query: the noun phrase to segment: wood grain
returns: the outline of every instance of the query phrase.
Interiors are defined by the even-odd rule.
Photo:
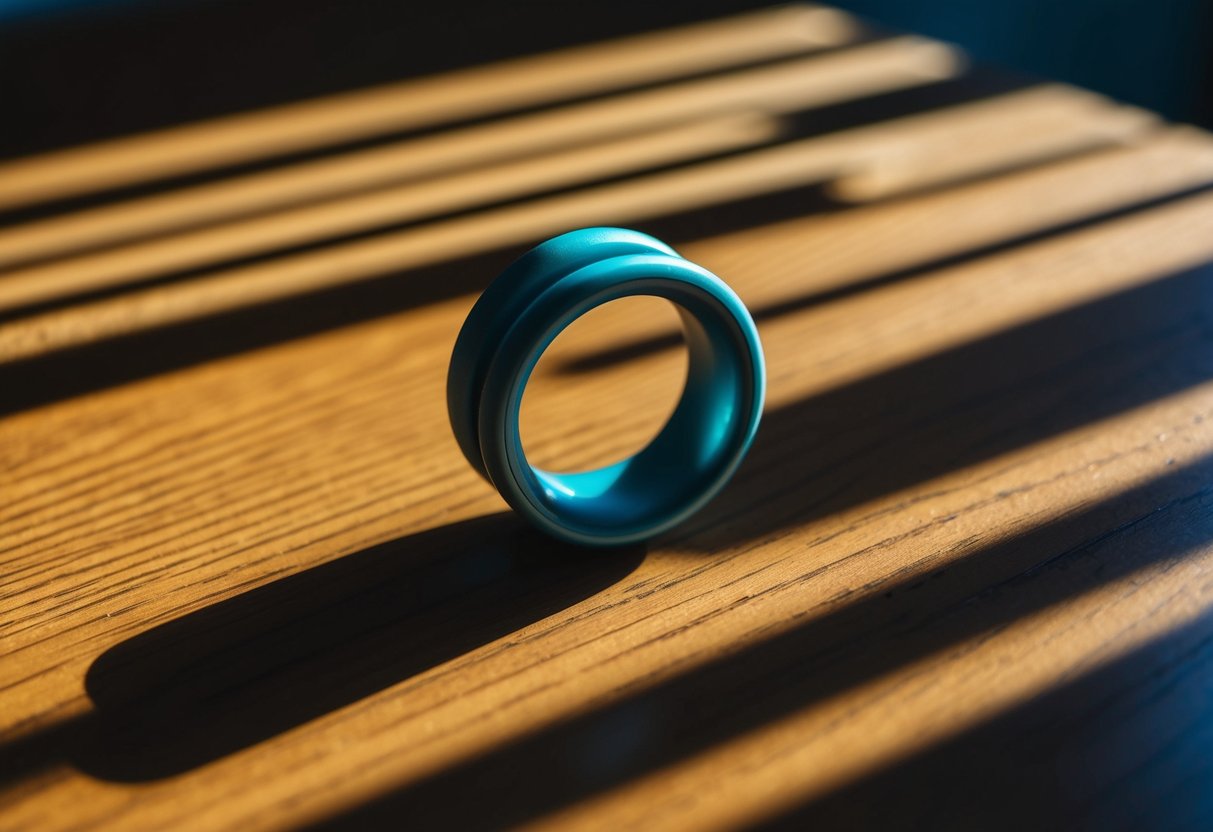
[[[324,202],[224,223],[84,256],[60,258],[49,264],[11,271],[0,277],[0,310],[34,304],[42,301],[214,264],[467,210],[717,154],[762,143],[778,134],[778,122],[762,114],[742,114],[712,119],[704,119],[490,167],[482,167]]]
[[[769,65],[491,121],[461,129],[414,137],[191,187],[177,189],[92,210],[69,213],[0,231],[0,263],[7,264],[117,243],[360,192],[448,173],[652,130],[741,109],[783,113],[935,81],[951,72],[954,62],[948,51],[915,38],[894,38],[835,55]]]
[[[506,206],[469,203],[465,214],[211,272],[175,274],[157,286],[114,283],[105,298],[48,293],[52,309],[9,310],[0,337],[0,829],[577,828],[1201,828],[1209,819],[1208,710],[1213,680],[1213,293],[1213,138],[1063,86],[1028,86],[986,94],[956,83],[951,99],[845,125],[662,170],[620,169],[618,181],[537,185]],[[478,287],[530,240],[569,225],[628,220],[667,236],[687,256],[726,277],[756,314],[771,383],[759,441],[732,485],[704,512],[664,539],[621,551],[589,553],[527,531],[460,457],[445,417],[445,362]],[[608,305],[566,332],[544,360],[525,401],[526,452],[538,464],[577,469],[621,458],[649,438],[675,400],[685,362],[668,307],[645,301]],[[455,203],[515,168],[495,162],[415,187]],[[580,145],[538,155],[583,171]],[[739,106],[712,119],[770,129]],[[660,132],[676,151],[699,124]],[[644,138],[603,137],[648,159]],[[805,103],[784,130],[821,115]],[[14,389],[46,381],[52,396]],[[117,362],[121,382],[97,382]]]
[[[848,15],[836,10],[797,4],[735,18],[481,67],[414,82],[405,82],[221,119],[0,164],[0,207],[5,208],[175,175],[492,114],[809,51],[849,41],[857,25]]]

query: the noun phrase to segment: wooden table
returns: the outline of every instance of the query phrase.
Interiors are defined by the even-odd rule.
[[[342,827],[469,829],[515,825],[555,828],[1208,828],[1213,819],[1213,503],[1213,138],[1091,94],[973,66],[941,43],[873,32],[841,12],[799,5],[0,164],[0,467],[0,826],[3,830]],[[676,534],[626,551],[580,551],[527,530],[461,458],[447,424],[443,391],[450,347],[476,292],[518,252],[550,234],[589,223],[648,229],[731,282],[756,315],[768,356],[770,395],[756,447],[726,493]],[[523,409],[528,453],[536,463],[583,469],[638,449],[674,405],[684,361],[672,310],[644,299],[604,307],[568,331],[546,356]]]

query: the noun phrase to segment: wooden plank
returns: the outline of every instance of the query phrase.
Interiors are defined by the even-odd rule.
[[[233,164],[531,106],[793,54],[848,41],[856,31],[853,21],[843,13],[800,4],[730,19],[474,68],[423,80],[406,82],[248,113],[0,164],[0,208],[8,208]]]
[[[1211,257],[1213,202],[1207,195],[957,268],[924,280],[787,318],[763,330],[771,362],[772,398],[764,447],[734,489],[734,501],[765,504],[767,511],[714,514],[686,535],[653,549],[630,578],[494,647],[474,651],[328,717],[197,770],[193,789],[171,780],[141,787],[135,803],[121,784],[76,777],[55,766],[38,787],[24,786],[9,809],[14,819],[55,806],[79,806],[76,819],[155,825],[188,815],[201,824],[226,824],[267,811],[299,817],[420,776],[593,702],[606,701],[785,626],[812,604],[791,571],[823,584],[813,597],[850,597],[849,584],[897,572],[896,551],[911,571],[924,550],[960,557],[974,530],[1039,522],[1152,477],[1160,454],[1184,462],[1208,451],[1209,433],[1190,417],[1211,407],[1207,385],[1130,408],[1121,419],[1042,439],[865,499],[755,547],[746,524],[804,510],[803,498],[789,491],[777,457],[789,455],[788,437],[807,434],[796,403],[915,360],[1126,287],[1145,285]],[[495,511],[498,499],[459,464],[441,406],[442,362],[467,302],[461,300],[7,419],[3,427],[12,495],[5,513],[5,721],[20,732],[88,709],[77,680],[99,651],[153,625],[298,571],[394,538]],[[628,415],[656,391],[621,372],[627,395],[597,398],[595,412],[622,437],[632,428]],[[342,771],[361,774],[334,793],[325,759],[308,750],[359,737],[342,755]],[[1127,374],[1143,359],[1137,347],[1104,334],[1125,357]],[[876,445],[850,468],[879,467],[886,450]],[[1032,497],[996,499],[1003,489],[1027,481]],[[419,726],[441,743],[400,743]],[[277,772],[248,785],[247,767],[264,771],[271,758]],[[781,599],[767,606],[739,600],[769,593]],[[1158,444],[1159,425],[1180,441]],[[970,429],[998,431],[1000,422],[978,422]],[[922,523],[932,513],[964,522]],[[813,351],[802,350],[806,331],[816,333]],[[621,604],[630,612],[603,632]],[[830,478],[832,470],[810,468],[807,475]],[[469,691],[466,673],[485,681]]]
[[[222,328],[205,316],[238,309],[251,327],[281,312],[258,304],[477,253],[487,280],[509,247],[572,224],[653,219],[818,182],[857,202],[679,240],[682,252],[727,278],[757,316],[768,362],[769,396],[758,441],[738,476],[708,510],[663,539],[621,551],[591,554],[529,532],[463,461],[448,428],[443,391],[451,345],[472,301],[464,284],[402,310],[0,416],[0,829],[282,829],[302,826],[496,828],[812,828],[854,825],[960,828],[1109,825],[1128,810],[1165,827],[1207,812],[1208,679],[1213,678],[1213,493],[1213,326],[1213,139],[1068,88],[1045,86],[596,186],[163,285],[0,323],[0,384],[21,361],[142,331],[149,350],[178,343],[154,328],[187,320],[201,339]],[[579,469],[615,459],[644,444],[670,409],[685,369],[670,308],[646,299],[604,306],[565,333],[541,363],[523,406],[527,455],[537,464]],[[458,202],[476,197],[473,175],[524,187],[541,162],[523,160],[400,190]],[[654,141],[680,159],[694,126],[609,141],[621,165],[651,163]],[[581,148],[564,148],[567,172],[572,183],[588,169]],[[764,115],[725,128],[769,130]]]
[[[98,255],[59,259],[47,265],[9,272],[0,282],[0,310],[76,293],[131,282],[169,272],[260,253],[293,244],[310,243],[387,224],[414,220],[643,168],[756,143],[774,136],[774,123],[755,114],[743,114],[673,127],[487,168],[481,168],[304,207],[108,250]],[[821,176],[843,173],[848,181],[859,167],[882,166],[887,158],[917,157],[922,167],[947,165],[946,177],[961,169],[972,172],[988,162],[987,149],[971,160],[962,147],[987,143],[991,134],[1006,133],[1008,125],[1029,121],[1037,130],[1046,124],[1072,141],[1077,139],[1056,116],[1080,111],[1088,144],[1131,125],[1135,131],[1147,124],[1134,112],[1109,107],[1089,96],[1063,87],[1043,87],[949,108],[938,114],[910,117],[809,142],[836,157]],[[1017,143],[1017,147],[1035,155],[1042,151],[1039,143]],[[929,173],[916,177],[920,185],[931,178]],[[10,230],[14,238],[21,238],[21,226]]]
[[[1208,503],[1208,461],[1186,472],[1186,481],[1139,487],[1109,502],[1123,525],[1106,539],[1089,540],[1093,530],[1109,520],[1079,509],[1052,529],[1022,532],[1003,544],[962,543],[935,562],[934,574],[947,574],[955,556],[988,562],[999,556],[1035,555],[1012,565],[1003,562],[981,577],[989,588],[976,595],[988,608],[974,611],[972,596],[927,610],[910,613],[925,633],[904,625],[857,637],[865,622],[856,614],[845,615],[850,631],[829,618],[813,625],[835,633],[847,651],[892,641],[907,654],[903,665],[835,694],[836,685],[803,680],[789,653],[782,658],[786,676],[768,676],[771,684],[796,685],[821,697],[741,737],[722,742],[703,754],[527,826],[538,829],[582,829],[642,825],[652,817],[676,818],[678,826],[724,830],[766,819],[898,761],[1042,694],[1077,676],[1097,670],[1172,634],[1193,628],[1208,638],[1207,614],[1212,604],[1213,550],[1206,537],[1213,522]],[[802,635],[800,643],[814,645],[817,670],[845,674],[858,663],[819,658],[829,647]],[[948,808],[927,808],[926,817],[947,818],[958,828],[975,818],[951,815]],[[719,672],[695,677],[710,690],[730,690]],[[1015,575],[1030,566],[1039,570],[1006,587],[998,582],[1000,574]],[[1143,560],[1139,542],[1145,536],[1162,550]],[[910,608],[906,601],[880,603],[867,596],[861,606]],[[1187,402],[1207,416],[1210,390],[1206,387],[1200,404]],[[857,812],[884,818],[881,808],[859,804]],[[900,583],[883,590],[921,595]],[[727,704],[745,707],[732,690]],[[1015,674],[994,670],[1011,666],[1020,669]],[[357,818],[384,817],[365,810]],[[1147,427],[1134,437],[1148,442]],[[408,810],[403,798],[392,810]],[[1064,563],[1049,563],[1064,552]]]
[[[855,171],[832,183],[831,192],[845,200],[860,202],[891,198],[917,190],[934,187],[1001,170],[1049,160],[1056,157],[1140,137],[1158,125],[1158,118],[1152,114],[1131,108],[1107,109],[1105,113],[1073,100],[1055,113],[1027,113],[1011,123],[1002,123],[980,136],[952,134],[950,146],[936,146],[929,152],[907,152],[882,156],[860,171]]]
[[[1208,184],[1213,174],[1213,146],[1204,132],[1181,129],[1161,134],[1137,146],[1109,150],[912,199],[830,215],[797,218],[683,245],[684,254],[722,274],[747,273],[747,303],[759,320],[774,319],[818,303],[916,275],[918,269],[1083,222],[1168,195]],[[677,344],[680,336],[668,321],[633,312],[626,316],[612,316],[609,326],[616,327],[613,346],[604,346],[601,338],[583,338],[567,347],[561,359],[568,370],[585,370]]]
[[[779,114],[937,81],[957,70],[957,55],[941,46],[915,38],[896,38],[828,56],[789,62],[637,92],[392,143],[352,152],[43,220],[0,231],[0,264],[67,254],[82,248],[102,246],[341,196],[547,152],[559,152],[574,146],[661,128],[722,113],[759,110]]]
[[[486,251],[580,223],[597,222],[627,223],[684,209],[819,180],[837,169],[842,159],[872,151],[858,136],[842,134],[821,139],[811,139],[720,161],[495,210],[194,279],[190,281],[17,320],[0,326],[0,360],[15,360],[131,332],[423,266],[451,257]],[[1137,198],[1155,196],[1203,182],[1210,159],[1209,146],[1200,134],[1181,134],[1162,139],[1162,149],[1143,144],[1143,172],[1163,168],[1158,178],[1142,180],[1136,169],[1114,182],[1131,187]],[[1188,151],[1166,156],[1162,164],[1150,163],[1150,155],[1186,146]],[[882,130],[869,137],[883,143]]]
[[[377,190],[227,223],[129,246],[109,247],[99,255],[64,257],[82,243],[117,243],[132,232],[144,236],[201,220],[225,218],[215,212],[229,195],[249,193],[249,178],[198,193],[178,193],[10,228],[0,233],[0,260],[53,252],[59,256],[48,264],[9,271],[0,278],[0,309],[51,299],[63,294],[124,283],[288,246],[428,217],[565,186],[757,143],[773,137],[774,128],[755,113],[742,113],[672,126],[492,166],[483,151],[476,169],[437,176],[431,164],[428,178],[385,188],[393,165],[376,150],[372,160],[345,157],[341,163],[376,172]],[[1155,118],[1070,88],[1051,85],[949,108],[937,115],[917,116],[851,131],[823,142],[838,151],[836,190],[847,198],[870,199],[1015,164],[1132,137],[1157,124]],[[288,192],[252,187],[260,195],[273,194],[270,203],[255,199],[263,208],[288,195],[315,197],[306,168],[284,179]],[[445,136],[435,146],[449,153],[460,137]],[[491,145],[498,150],[509,144],[498,135]],[[880,182],[870,184],[860,169],[869,170]],[[537,131],[550,142],[560,131]],[[251,206],[242,198],[237,216]]]
[[[755,113],[707,119],[512,162],[377,190],[370,193],[286,210],[121,247],[10,272],[0,277],[0,311],[139,280],[178,270],[196,268],[286,248],[483,206],[742,148],[774,138],[779,128],[775,119]]]

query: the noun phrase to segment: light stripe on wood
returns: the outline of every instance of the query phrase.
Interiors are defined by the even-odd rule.
[[[846,135],[806,140],[729,159],[491,211],[302,254],[16,320],[0,325],[0,360],[15,360],[127,333],[436,263],[448,258],[484,252],[584,224],[633,222],[695,206],[706,205],[829,178],[842,159],[865,148]],[[1181,134],[1163,141],[1167,167],[1179,181],[1164,174],[1158,181],[1162,192],[1204,181],[1209,149],[1202,134]],[[878,136],[890,126],[878,125],[873,134]]]
[[[694,123],[563,152],[435,178],[255,218],[14,271],[0,276],[0,311],[76,293],[126,284],[157,276],[393,224],[414,221],[452,211],[666,163],[758,143],[774,136],[773,122],[751,115]],[[1072,89],[1047,87],[948,108],[937,114],[909,117],[816,140],[820,147],[837,148],[837,162],[822,178],[842,174],[838,184],[846,196],[872,199],[1053,154],[1093,147],[1138,136],[1158,125],[1155,118],[1129,108],[1118,108]],[[859,171],[870,169],[883,185],[877,194]],[[1078,110],[1078,120],[1065,114]]]
[[[763,640],[813,615],[824,615],[896,580],[913,580],[973,552],[975,530],[996,528],[1008,535],[1146,482],[1168,458],[1183,466],[1207,452],[1210,436],[1191,417],[1210,408],[1207,386],[1111,420],[819,519],[789,535],[703,554],[656,546],[629,580],[500,644],[486,646],[305,726],[182,777],[135,787],[76,775],[67,766],[6,796],[8,817],[27,822],[51,806],[72,806],[74,820],[100,824],[169,824],[187,818],[202,828],[271,814],[285,823],[340,810],[571,716],[614,701]],[[101,647],[161,620],[366,544],[491,508],[488,500],[435,516],[445,497],[428,502],[414,494],[387,496],[390,478],[448,477],[459,452],[433,432],[443,427],[440,403],[416,392],[441,387],[441,373],[432,359],[448,342],[412,354],[405,346],[456,328],[467,306],[460,301],[200,368],[5,421],[0,429],[62,447],[42,476],[59,485],[44,496],[52,507],[72,465],[97,468],[97,493],[73,498],[84,507],[84,543],[102,543],[95,551],[77,552],[59,542],[73,569],[113,569],[101,561],[115,557],[128,564],[130,584],[117,596],[97,595],[86,608],[59,608],[55,637],[31,628],[17,640],[46,640],[24,652],[23,662],[67,661],[51,678],[32,679],[4,693],[15,717],[24,706],[42,713]],[[998,271],[1024,302],[1013,317],[1040,314],[1031,296],[1044,286],[1056,293],[1077,276],[1084,284],[1076,296],[1050,302],[1075,303],[1110,275],[1122,286],[1213,255],[1205,234],[1213,207],[1208,196],[1172,206],[1163,217],[1135,216],[1084,232],[1079,242],[1051,242],[983,265],[982,277]],[[816,378],[817,358],[865,362],[860,343],[959,324],[955,339],[1008,324],[1001,292],[956,296],[950,290],[975,276],[958,269],[908,303],[907,296],[864,298],[864,328],[850,316],[850,341],[822,335],[819,350],[804,350],[804,330],[816,331],[816,313],[763,336],[787,363],[773,377],[779,385]],[[264,521],[267,538],[247,530],[210,542],[184,525],[186,515],[208,512],[206,498],[188,497],[171,509],[155,508],[178,485],[209,478],[210,498],[230,517]],[[141,509],[173,526],[123,544],[131,530],[121,527],[89,542],[89,530],[127,514],[134,524]],[[322,541],[309,529],[288,540],[291,524],[331,517],[348,521],[348,528]],[[271,490],[260,509],[231,491],[241,472],[258,468],[263,479],[246,487]],[[194,471],[193,458],[213,428],[220,431],[211,470]],[[227,587],[221,564],[203,564],[224,552],[240,566],[240,588]],[[383,506],[353,506],[352,494],[385,496],[390,515],[373,521]],[[389,452],[371,463],[385,478],[358,469],[376,443]],[[315,749],[341,748],[342,780],[331,778],[334,756]],[[879,748],[894,754],[907,735],[897,731]],[[145,547],[150,562],[134,563],[128,547]],[[96,571],[61,578],[91,583],[104,575]],[[300,495],[284,499],[283,479],[294,480]],[[150,408],[141,425],[117,417]],[[1161,425],[1174,439],[1168,446],[1155,439]],[[997,497],[1008,489],[1020,495],[1014,504]],[[768,498],[758,477],[752,499]],[[294,521],[272,532],[272,517]],[[357,455],[344,442],[362,436]],[[184,554],[195,562],[158,563]],[[294,447],[301,455],[266,458]],[[249,767],[265,773],[250,783]],[[242,425],[260,436],[240,436]]]
[[[776,119],[756,113],[705,119],[636,135],[425,180],[184,233],[19,270],[0,275],[0,311],[81,292],[109,287],[187,269],[395,224],[404,223],[620,175],[754,145],[775,138],[779,128]]]
[[[721,77],[682,83],[424,137],[399,141],[378,147],[60,216],[0,230],[0,266],[40,257],[67,255],[77,250],[134,239],[385,186],[529,155],[563,150],[574,144],[595,142],[717,114],[758,109],[773,113],[783,113],[935,81],[956,72],[958,57],[943,47],[914,38],[898,38],[832,55],[732,73]]]
[[[920,189],[936,187],[972,177],[1048,160],[1053,157],[1134,140],[1160,125],[1160,119],[1151,113],[1129,107],[1116,107],[1101,101],[1093,101],[1087,106],[1073,96],[1065,96],[1071,100],[1051,111],[1022,114],[1021,118],[990,125],[985,134],[956,135],[932,148],[909,149],[899,154],[890,153],[874,160],[865,168],[848,174],[831,183],[830,193],[844,200],[857,202],[887,199]]]
[[[671,128],[650,137],[641,136],[493,168],[467,172],[241,222],[13,272],[0,278],[0,310],[68,294],[132,282],[170,272],[372,228],[558,186],[645,164],[645,154],[653,154],[653,164],[767,139],[772,130],[739,120]],[[1135,110],[1110,106],[1101,98],[1062,86],[1047,86],[944,109],[936,113],[903,118],[814,140],[822,149],[834,149],[837,159],[822,179],[840,174],[847,182],[863,169],[883,170],[887,159],[895,166],[908,158],[917,160],[919,185],[963,171],[973,174],[994,161],[1005,164],[989,147],[1014,160],[1023,152],[1040,154],[1043,144],[1030,140],[992,141],[1015,125],[1027,124],[1033,133],[1065,136],[1070,141],[1098,142],[1137,134],[1155,123]],[[1069,129],[1074,110],[1082,114],[1080,135]]]
[[[816,829],[822,805],[840,826],[1006,827],[1156,825],[1206,812],[1213,641],[1213,304],[1213,138],[1072,89],[1051,85],[507,206],[0,324],[0,379],[23,379],[51,366],[61,399],[0,415],[0,827],[25,830],[283,830],[334,818],[345,827],[553,828],[731,828],[778,818],[786,828]],[[451,296],[197,364],[165,362],[154,374],[100,388],[85,370],[127,348],[17,367],[2,362],[530,241],[579,223],[630,223],[815,182],[856,203],[677,242],[682,253],[725,277],[757,316],[770,382],[761,431],[744,465],[710,509],[644,548],[590,555],[528,532],[465,462],[450,432],[444,394],[450,349],[474,298]],[[685,372],[668,305],[605,305],[544,360],[528,393],[542,396],[542,420],[526,438],[531,462],[575,469],[617,458],[648,438]],[[473,207],[493,189],[503,198],[604,170],[767,137],[778,105],[744,116],[733,102],[697,129],[676,119],[565,142],[393,189],[252,221],[249,245],[282,245],[303,235],[387,220],[391,199]],[[177,332],[149,340],[156,350],[192,349]],[[900,811],[901,797],[922,793],[923,816]],[[1036,823],[1015,823],[1000,810],[1024,805]],[[188,331],[222,338],[225,324]]]
[[[246,458],[250,499],[267,499],[257,491],[278,478],[276,466],[256,464],[271,432],[282,442],[364,399],[398,408],[399,398],[382,374],[415,379],[415,389],[441,389],[446,353],[468,302],[459,301],[314,339],[296,349],[272,350],[106,394],[82,410],[71,403],[3,421],[0,427],[23,440],[5,448],[33,450],[24,461],[9,459],[10,498],[4,507],[7,589],[0,608],[10,612],[24,581],[38,574],[12,571],[19,564],[45,568],[54,540],[72,531],[62,520],[85,524],[158,515],[154,501],[171,497],[160,475],[205,487],[218,470]],[[1213,256],[1213,239],[1204,233],[1213,214],[1213,197],[1207,194],[940,272],[923,279],[803,313],[762,328],[771,363],[772,410],[994,331],[1195,266]],[[402,419],[374,407],[399,445],[381,464],[394,468],[391,458],[404,453],[420,471],[438,472],[424,456],[458,453],[450,442],[424,452],[427,435],[447,430],[441,401],[420,396],[416,418]],[[70,553],[74,571],[62,580],[86,579],[90,561],[103,565],[114,559],[121,526],[101,539],[79,539],[88,550]],[[355,376],[334,387],[349,365],[343,362],[316,363],[318,354],[346,355],[350,350],[335,344],[365,344],[370,377]],[[300,412],[307,424],[276,416],[248,392],[283,382],[289,376],[297,380],[283,389],[266,390],[278,407]],[[626,395],[607,400],[620,419],[608,419],[615,433],[627,433],[633,407]],[[764,275],[760,261],[732,276],[742,294]],[[797,347],[807,330],[815,333],[814,361],[806,366]],[[261,373],[231,378],[231,366],[263,366],[278,382]],[[181,445],[179,433],[202,426],[207,440]],[[798,240],[789,228],[775,254],[794,254]],[[179,400],[199,381],[207,380],[196,405]],[[197,413],[198,424],[178,424],[174,417],[183,408]],[[1053,277],[1060,265],[1083,263],[1066,281]],[[162,391],[155,408],[144,412],[149,388]],[[41,632],[28,621],[20,622],[27,638],[41,639]],[[70,481],[57,486],[65,466],[75,469]],[[248,445],[250,426],[265,434]],[[57,609],[61,596],[49,597],[48,613]],[[186,512],[200,509],[188,500],[177,507]],[[782,279],[792,279],[797,269],[785,266]],[[384,439],[366,436],[368,450]],[[0,631],[9,632],[16,619],[8,618]],[[1148,240],[1167,240],[1166,246],[1143,245]],[[283,482],[280,487],[293,491],[302,484]],[[132,539],[121,546],[142,546],[145,541]],[[231,501],[227,512],[247,511]],[[568,414],[585,404],[570,401]],[[43,539],[36,531],[52,531],[52,539]],[[195,554],[205,556],[209,549],[202,544]],[[233,494],[212,496],[228,503]],[[303,487],[298,499],[311,499]]]
[[[856,32],[850,17],[836,10],[797,5],[728,19],[474,68],[436,77],[384,86],[22,159],[0,164],[0,208],[64,197],[354,140],[522,107],[781,56],[845,42]]]
[[[531,171],[536,184],[528,189],[520,181],[515,193],[541,192],[547,179],[563,181],[565,159],[586,159],[588,180],[603,152],[588,148],[554,152],[538,159],[514,163],[498,173],[494,167],[442,176],[431,175],[420,182],[314,207],[278,212],[273,218],[250,220],[134,247],[113,248],[93,257],[58,258],[52,263],[0,274],[0,308],[13,307],[89,287],[102,287],[232,257],[294,242],[324,239],[325,212],[332,212],[330,236],[371,227],[377,222],[404,221],[442,213],[448,206],[469,207],[477,203],[460,184],[485,178],[483,203],[497,199],[493,185],[508,171]],[[868,176],[890,177],[889,170],[915,170],[911,183],[921,186],[1048,153],[1129,138],[1154,123],[1136,110],[1114,107],[1099,97],[1059,85],[1050,85],[945,109],[941,114],[910,117],[849,133],[846,157],[838,161],[839,187],[845,196]],[[99,242],[93,232],[106,232],[106,242],[121,241],[124,232],[150,233],[172,229],[175,219],[200,218],[227,202],[214,197],[248,195],[250,190],[267,198],[259,207],[265,208],[298,187],[306,191],[311,177],[302,170],[284,179],[285,191],[257,178],[115,206],[0,231],[0,255],[55,251],[62,256],[84,237]],[[660,136],[688,133],[686,156],[733,146],[732,130],[724,129],[717,138],[711,125],[661,127],[656,138],[624,137],[623,147],[664,147]],[[368,174],[379,168],[394,169],[387,159],[364,166]],[[429,201],[433,206],[428,212],[409,207],[411,203]],[[389,202],[399,200],[399,219],[392,219]],[[273,232],[258,235],[252,228],[280,229],[278,243]],[[546,174],[544,161],[562,174]],[[446,151],[459,141],[447,136]],[[538,131],[550,138],[558,131]],[[385,173],[380,186],[393,179]]]

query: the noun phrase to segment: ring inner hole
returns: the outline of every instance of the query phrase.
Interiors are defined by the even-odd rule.
[[[657,435],[673,413],[685,386],[688,358],[676,308],[666,300],[649,296],[621,298],[593,309],[566,328],[546,350],[534,370],[524,393],[519,418],[523,449],[530,465],[555,473],[574,473],[598,469],[635,455]]]

